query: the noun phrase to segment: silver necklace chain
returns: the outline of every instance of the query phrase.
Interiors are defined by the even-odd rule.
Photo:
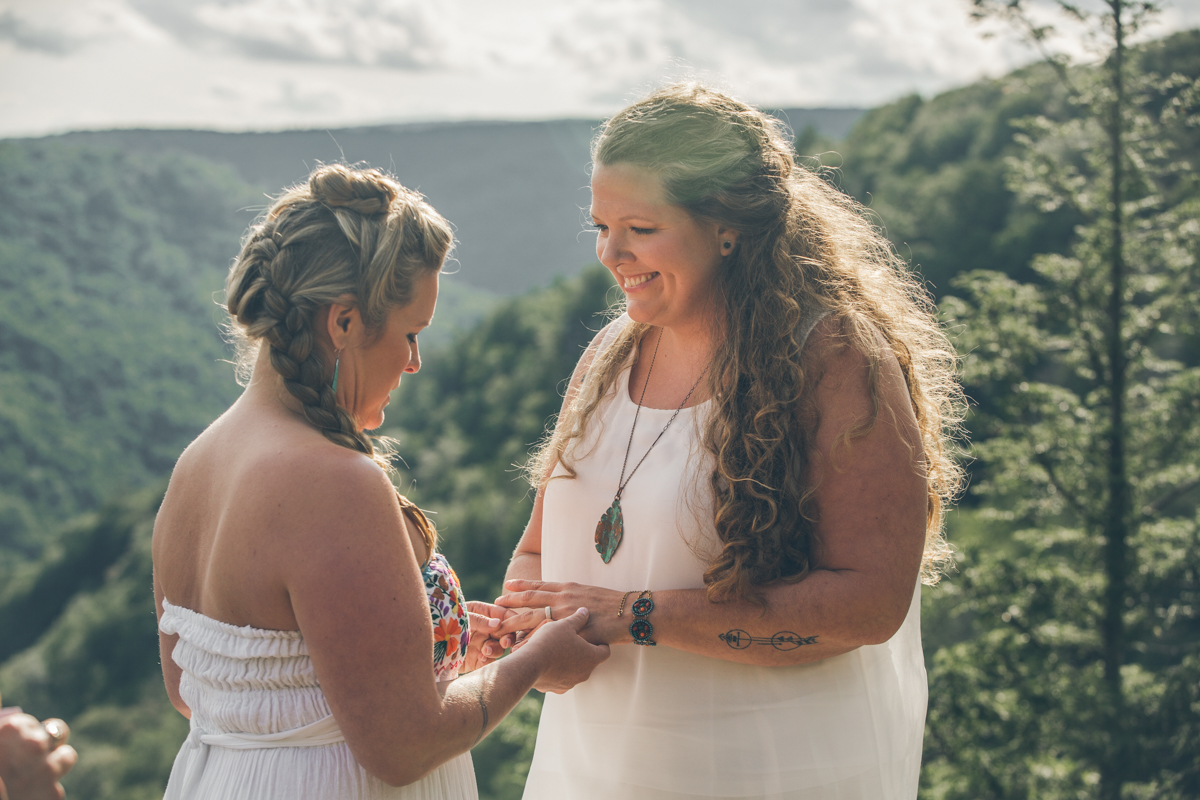
[[[664,333],[660,327],[660,332],[638,403],[624,458],[617,492],[614,501],[619,500],[624,490],[636,472],[685,406],[709,370],[711,362],[706,366],[681,403],[642,457],[637,463],[626,479],[625,472],[639,415],[662,338]]]

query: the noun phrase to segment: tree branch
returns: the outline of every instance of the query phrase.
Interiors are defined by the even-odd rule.
[[[1046,472],[1051,484],[1062,497],[1066,500],[1068,504],[1081,518],[1086,524],[1095,524],[1097,521],[1071,491],[1067,490],[1058,477],[1050,459],[1041,453],[1035,453],[1035,460]]]
[[[1144,519],[1149,519],[1158,513],[1161,509],[1200,486],[1200,478],[1195,478],[1169,490],[1154,500],[1142,506],[1142,515]]]

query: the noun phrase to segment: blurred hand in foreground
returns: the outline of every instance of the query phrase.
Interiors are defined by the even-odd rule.
[[[0,800],[62,800],[64,792],[59,780],[76,764],[77,752],[65,743],[68,733],[66,725],[60,720],[47,720],[45,724],[17,709],[0,709]]]

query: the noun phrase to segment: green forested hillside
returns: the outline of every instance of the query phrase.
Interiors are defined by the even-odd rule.
[[[599,120],[552,120],[523,122],[495,121],[426,123],[327,130],[233,133],[179,130],[127,130],[74,132],[53,140],[138,154],[182,153],[232,167],[243,180],[267,192],[303,179],[316,163],[364,162],[393,171],[404,184],[418,189],[455,224],[460,238],[461,290],[480,289],[510,298],[546,284],[555,276],[574,276],[592,260],[589,238],[580,236],[583,220],[580,209],[588,204],[589,144]],[[850,108],[780,109],[777,112],[798,129],[841,138],[863,110]]]
[[[1037,64],[994,80],[985,80],[926,99],[913,95],[868,112],[857,122],[844,142],[814,142],[800,152],[814,152],[822,146],[833,151],[822,156],[825,163],[840,167],[839,185],[869,207],[901,253],[921,272],[939,297],[949,292],[954,275],[976,269],[996,270],[1026,281],[1035,275],[1028,265],[1035,254],[1066,251],[1080,218],[1068,208],[1049,209],[1018,202],[1009,182],[1007,168],[1017,149],[1018,121],[1035,114],[1063,120],[1080,114],[1052,68],[1045,64]],[[1187,31],[1142,47],[1134,53],[1141,70],[1200,78],[1200,31]],[[1200,153],[1194,142],[1190,145],[1192,157]]]
[[[11,563],[5,556],[37,556],[48,529],[69,518],[165,475],[181,448],[236,395],[216,321],[220,318],[214,300],[240,235],[252,215],[246,208],[261,201],[228,170],[196,159],[140,157],[115,152],[51,145],[0,143],[0,569]]]

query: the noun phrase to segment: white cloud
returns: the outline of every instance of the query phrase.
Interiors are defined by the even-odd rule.
[[[504,4],[489,0],[0,0],[0,135],[105,126],[198,126],[228,129],[329,126],[426,119],[602,116],[666,77],[697,75],[755,103],[772,106],[872,106],[913,90],[928,94],[987,75],[997,75],[1035,56],[1010,33],[983,39],[983,28],[968,21],[971,0],[751,0],[734,7],[726,0],[533,0]],[[1200,0],[1181,0],[1164,13],[1154,35],[1200,23]]]
[[[158,0],[129,0],[145,19],[176,37],[183,45],[221,50],[268,61],[312,61],[407,69],[444,68],[447,37],[436,7],[414,0],[346,0],[337,3],[324,0],[245,0],[241,2]]]

